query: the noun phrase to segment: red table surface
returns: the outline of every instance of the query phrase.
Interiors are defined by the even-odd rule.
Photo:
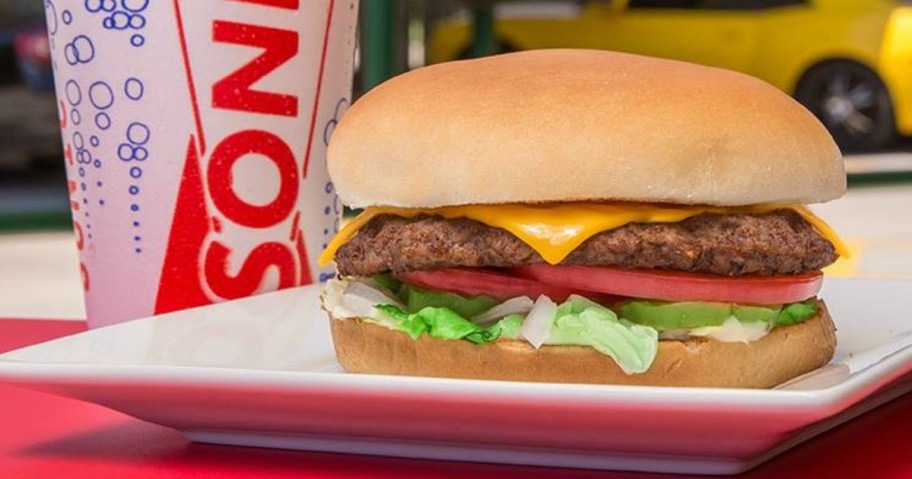
[[[486,477],[534,479],[541,477],[661,478],[684,477],[667,475],[573,470],[383,458],[353,455],[288,451],[193,444],[171,429],[148,423],[99,406],[0,384],[0,478],[30,479],[37,478],[69,479],[90,478],[283,478],[287,477],[342,478],[447,478]],[[741,477],[753,478],[810,477],[912,478],[912,394],[835,429],[794,449]],[[84,330],[82,322],[23,320],[0,320],[0,353]]]

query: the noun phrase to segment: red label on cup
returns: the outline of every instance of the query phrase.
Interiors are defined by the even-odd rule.
[[[309,257],[300,226],[299,191],[306,175],[314,132],[335,1],[328,4],[313,104],[306,118],[300,118],[302,97],[292,92],[267,91],[257,86],[299,55],[297,31],[266,25],[255,25],[215,19],[211,24],[213,42],[261,49],[257,56],[209,84],[199,84],[192,68],[194,58],[184,33],[180,0],[174,0],[188,82],[191,88],[210,89],[211,104],[199,104],[199,91],[192,93],[198,131],[190,140],[177,199],[155,307],[156,314],[252,295],[261,289],[268,272],[275,271],[277,290],[314,282],[309,266]],[[255,204],[238,193],[233,175],[235,164],[249,154],[269,162],[279,178],[275,198],[264,204]],[[299,135],[307,135],[307,149],[297,157],[287,133],[260,128],[264,116],[281,117],[299,120]],[[226,133],[207,151],[205,126],[208,120],[218,121],[223,112],[249,115],[249,121],[236,121],[232,123],[251,127]],[[249,0],[243,3],[257,4],[259,8],[299,9],[298,0]],[[238,249],[231,240],[241,236],[245,247]],[[222,231],[222,223],[235,226],[233,233]],[[248,244],[252,234],[258,238],[255,245]]]

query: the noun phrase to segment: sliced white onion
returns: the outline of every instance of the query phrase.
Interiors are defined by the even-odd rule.
[[[378,304],[391,304],[402,308],[401,303],[374,286],[365,282],[348,280],[332,280],[327,282],[324,295],[324,305],[335,318],[369,318],[381,321],[387,319],[382,313],[374,307]]]
[[[345,308],[351,311],[358,313],[358,317],[365,317],[379,319],[380,312],[374,307],[379,304],[391,304],[404,309],[401,303],[397,300],[389,296],[382,291],[368,284],[361,282],[353,281],[348,284],[346,288],[342,299],[342,303]]]
[[[521,336],[524,338],[537,349],[549,339],[551,335],[551,328],[556,312],[557,306],[551,299],[544,295],[540,295],[534,303],[521,328]]]
[[[690,330],[690,335],[695,336],[708,337],[723,342],[739,342],[748,343],[760,339],[769,333],[769,324],[765,322],[759,322],[743,323],[734,317],[730,317],[720,326],[707,327],[697,328]]]
[[[524,316],[530,312],[534,303],[528,296],[522,296],[510,299],[494,307],[487,311],[472,318],[473,322],[481,326],[487,326],[507,316],[514,314],[520,314]]]
[[[355,317],[355,314],[346,310],[342,305],[342,299],[347,282],[342,280],[332,279],[327,282],[322,295],[322,302],[325,309],[334,316],[339,318],[348,317]]]

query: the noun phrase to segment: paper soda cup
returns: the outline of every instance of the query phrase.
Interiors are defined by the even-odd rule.
[[[90,328],[132,319],[325,280],[334,272],[317,266],[316,257],[339,228],[340,205],[325,166],[326,146],[337,122],[350,103],[357,6],[356,0],[44,0],[52,55],[73,218]]]

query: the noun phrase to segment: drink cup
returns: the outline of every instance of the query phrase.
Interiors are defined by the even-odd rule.
[[[334,272],[317,267],[316,258],[338,229],[341,208],[325,167],[325,150],[335,125],[350,103],[357,2],[353,0],[44,0],[53,64],[72,211],[90,328],[132,319],[327,280]]]

